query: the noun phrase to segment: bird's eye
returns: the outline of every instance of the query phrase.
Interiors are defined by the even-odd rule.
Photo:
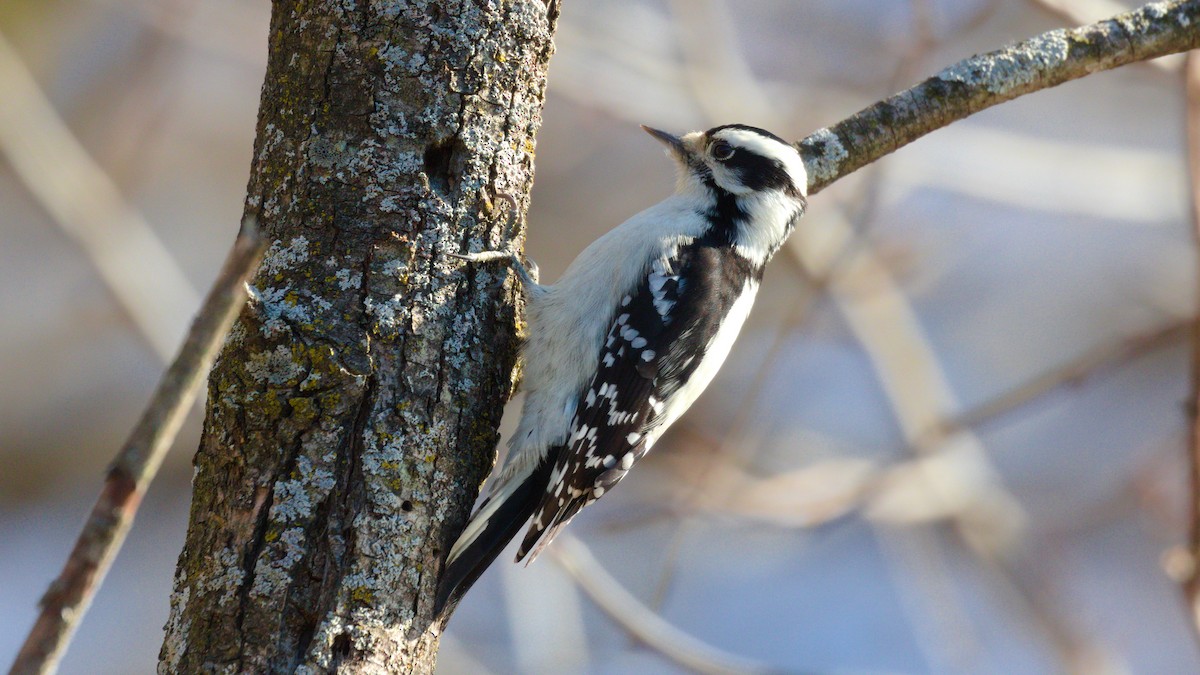
[[[719,140],[712,144],[710,151],[714,159],[720,161],[724,161],[730,159],[736,150],[727,142]]]

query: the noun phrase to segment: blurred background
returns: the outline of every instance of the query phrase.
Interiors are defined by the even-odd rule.
[[[496,564],[461,605],[442,644],[439,673],[855,672],[860,673],[1177,673],[1200,671],[1200,652],[1176,582],[1187,525],[1186,399],[1197,268],[1186,167],[1183,68],[1178,57],[1101,74],[986,111],[926,138],[815,197],[799,230],[772,265],[750,322],[718,380],[614,496],[585,512],[534,567]],[[101,474],[135,420],[235,234],[249,168],[270,11],[266,0],[9,0],[0,7],[0,501],[0,662],[13,657],[99,488]],[[966,56],[1044,31],[1101,19],[1123,8],[1110,0],[608,0],[564,3],[541,135],[527,248],[551,281],[590,240],[672,189],[671,165],[638,123],[679,131],[743,121],[796,140]],[[199,436],[199,405],[152,489],[123,551],[64,660],[63,673],[153,673],[189,503],[190,460]]]

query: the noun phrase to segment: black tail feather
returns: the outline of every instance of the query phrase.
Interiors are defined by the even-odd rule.
[[[458,556],[443,569],[435,604],[434,616],[440,616],[447,606],[455,605],[524,525],[542,500],[554,461],[552,456],[544,459],[534,470],[490,517],[488,525]]]

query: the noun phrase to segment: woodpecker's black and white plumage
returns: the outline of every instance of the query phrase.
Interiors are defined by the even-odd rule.
[[[532,560],[581,509],[610,491],[708,385],[724,361],[751,308],[766,263],[786,239],[806,206],[807,175],[796,148],[767,131],[743,125],[726,125],[680,137],[642,127],[665,145],[678,166],[678,185],[674,195],[629,219],[585,248],[555,285],[537,285],[514,255],[494,251],[462,257],[476,262],[510,259],[525,284],[529,336],[523,348],[525,402],[506,466],[492,480],[489,494],[450,551],[438,594],[437,611],[460,597],[527,521],[531,522],[515,558]]]

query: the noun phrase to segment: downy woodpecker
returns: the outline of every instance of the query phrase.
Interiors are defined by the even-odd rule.
[[[806,207],[807,176],[801,157],[792,145],[764,130],[735,123],[678,137],[646,126],[642,128],[665,145],[678,170],[676,193],[608,232],[586,248],[554,285],[538,285],[515,254],[487,252],[459,257],[476,263],[502,259],[512,264],[526,289],[529,336],[523,347],[525,401],[506,465],[491,480],[489,493],[449,553],[437,596],[436,613],[459,599],[525,523],[531,521],[515,558],[532,560],[579,511],[611,490],[706,388],[725,359],[752,306],[766,264],[787,238]]]

